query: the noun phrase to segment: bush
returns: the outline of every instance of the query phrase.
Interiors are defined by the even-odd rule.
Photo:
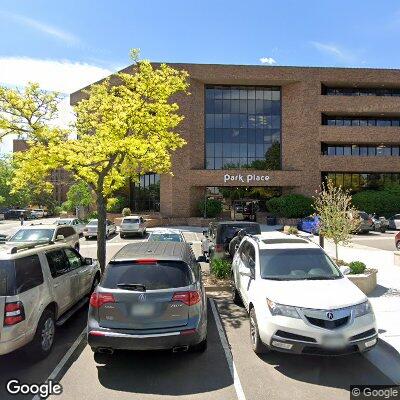
[[[271,212],[274,216],[288,218],[301,218],[312,214],[313,210],[312,206],[313,202],[312,198],[307,197],[299,194],[290,194],[277,197],[271,199],[266,202],[267,211]]]
[[[295,235],[298,234],[298,230],[297,227],[293,226],[284,226],[284,228],[283,232],[287,234],[291,234]]]
[[[62,211],[63,211],[61,206],[56,206],[54,210],[54,214],[58,216],[59,215],[60,215]]]
[[[375,213],[379,216],[385,215],[383,216],[389,217],[397,213],[400,208],[400,185],[392,184],[394,185],[389,185],[380,190],[365,190],[357,193],[352,196],[352,203],[354,207],[361,211],[364,211],[370,214]]]
[[[212,199],[207,199],[205,202],[204,200],[199,203],[199,210],[201,214],[201,216],[204,216],[204,211],[206,211],[206,217],[209,218],[213,218],[219,215],[222,211],[222,202],[218,200]]]
[[[124,217],[129,216],[131,215],[131,211],[130,208],[126,208],[128,207],[124,208],[123,208],[122,212],[122,216]]]
[[[231,264],[227,259],[214,257],[211,261],[210,268],[211,274],[212,274],[217,278],[221,279],[230,277],[231,273]]]
[[[363,262],[359,261],[352,261],[354,262],[350,262],[348,266],[350,268],[351,272],[351,274],[361,274],[365,272],[366,266]]]
[[[88,218],[89,219],[98,219],[98,215],[97,211],[91,211],[93,212],[89,213]]]

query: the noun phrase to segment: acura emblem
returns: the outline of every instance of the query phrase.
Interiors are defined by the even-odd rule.
[[[139,302],[145,302],[146,300],[146,295],[144,294],[140,294],[138,298]]]
[[[333,320],[334,317],[333,312],[328,312],[327,311],[326,316],[329,320]]]

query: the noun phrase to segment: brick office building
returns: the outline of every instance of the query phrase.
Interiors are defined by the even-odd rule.
[[[190,96],[179,95],[180,112],[186,116],[178,131],[189,143],[173,155],[173,176],[163,175],[159,181],[160,211],[164,216],[185,217],[198,215],[197,206],[207,193],[217,193],[224,188],[272,187],[282,193],[299,193],[312,196],[326,175],[337,183],[355,191],[389,182],[400,182],[400,70],[291,67],[280,67],[184,64],[169,64],[174,68],[187,70],[190,75]],[[280,148],[281,170],[260,170],[257,161],[265,159],[265,153],[277,143]],[[146,182],[158,182],[157,175],[142,177],[141,191],[146,193]],[[71,94],[71,104],[77,103],[82,95],[81,91]],[[135,205],[135,190],[131,191],[131,204]],[[152,198],[149,202],[149,207],[158,202]]]

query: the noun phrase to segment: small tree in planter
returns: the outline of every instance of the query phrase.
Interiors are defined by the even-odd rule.
[[[336,187],[331,180],[328,180],[327,184],[322,183],[322,189],[314,199],[314,207],[317,213],[320,217],[320,223],[319,230],[320,234],[329,239],[334,240],[336,259],[338,259],[338,245],[347,243],[351,236],[351,233],[355,231],[359,224],[359,220],[354,217],[358,212],[351,204],[351,197],[348,191],[344,190],[341,186]]]

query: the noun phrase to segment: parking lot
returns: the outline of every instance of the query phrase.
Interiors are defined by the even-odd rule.
[[[29,398],[8,395],[5,391],[6,382],[13,377],[27,383],[41,383],[50,378],[59,380],[63,387],[63,394],[50,398],[71,399],[155,399],[159,398],[206,399],[290,399],[294,396],[299,399],[349,399],[349,385],[354,384],[389,384],[394,383],[385,374],[380,355],[388,351],[382,343],[372,350],[374,363],[362,355],[329,358],[272,353],[261,357],[254,354],[250,346],[248,318],[244,309],[231,303],[228,293],[213,293],[209,296],[208,313],[208,350],[203,354],[160,352],[118,352],[95,362],[92,352],[86,344],[85,332],[87,307],[83,308],[62,326],[58,329],[53,353],[46,359],[37,363],[30,361],[23,350],[0,358],[0,399]],[[107,241],[107,260],[125,244],[142,239],[121,239],[117,234]],[[196,256],[200,253],[201,228],[184,228],[187,240],[192,242]],[[96,241],[81,239],[81,253],[85,256],[94,257],[96,253]],[[384,240],[379,238],[382,234],[356,235],[353,240],[367,240],[374,244]],[[394,237],[389,233],[383,235],[388,240]],[[19,226],[9,227],[10,233]],[[202,264],[203,269],[208,269],[208,264]]]
[[[351,242],[354,243],[379,249],[383,250],[392,251],[396,251],[395,242],[395,236],[398,231],[388,231],[384,233],[376,232],[372,231],[367,234],[363,234],[353,235]]]

